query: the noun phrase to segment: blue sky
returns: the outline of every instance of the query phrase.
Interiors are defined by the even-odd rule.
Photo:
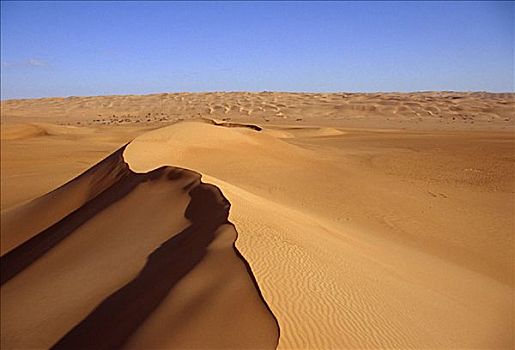
[[[429,90],[486,91],[514,91],[514,3],[506,2],[208,2],[1,2],[1,99],[57,96],[196,91],[413,91]]]

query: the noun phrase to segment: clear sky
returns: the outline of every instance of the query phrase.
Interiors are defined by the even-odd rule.
[[[447,90],[472,91],[514,91],[514,2],[202,2],[13,2],[1,1],[1,99],[31,97],[195,91],[394,91]]]

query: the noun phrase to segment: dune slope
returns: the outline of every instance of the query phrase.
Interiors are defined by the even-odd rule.
[[[173,167],[164,167],[142,174],[132,172],[124,161],[122,148],[71,182],[41,198],[17,208],[18,217],[8,216],[9,222],[3,235],[14,247],[2,256],[1,322],[2,348],[59,348],[64,349],[93,348],[97,349],[157,347],[176,348],[192,347],[213,348],[275,348],[278,332],[276,321],[264,302],[245,262],[233,246],[237,233],[227,219],[230,205],[217,188],[201,182],[199,173]],[[49,212],[48,207],[58,211],[53,217],[40,214]],[[197,307],[206,302],[208,307]]]
[[[515,143],[512,133],[444,130],[341,129],[337,126],[261,125],[205,120],[201,122],[184,122],[145,132],[82,175],[43,197],[2,212],[2,267],[8,274],[1,288],[1,348],[39,347],[76,348],[82,344],[95,348],[279,348],[283,349],[376,348],[513,348],[513,278],[515,190]],[[23,127],[21,135],[10,135],[3,145],[17,145],[23,141],[29,149],[61,140],[61,136],[33,135]],[[120,128],[99,130],[98,140],[111,138]],[[12,184],[18,171],[13,165]]]
[[[512,346],[512,246],[510,214],[514,204],[507,193],[503,195],[508,201],[500,213],[488,193],[477,193],[477,188],[462,184],[407,182],[369,170],[369,162],[362,163],[362,149],[353,154],[333,150],[333,145],[323,145],[324,153],[314,140],[320,137],[316,132],[307,140],[298,137],[294,144],[269,134],[246,128],[229,128],[201,123],[181,123],[144,134],[129,144],[123,155],[134,171],[147,171],[168,164],[194,169],[220,188],[233,205],[229,217],[240,234],[236,245],[250,263],[264,296],[278,320],[281,330],[279,348],[508,348]],[[432,204],[428,190],[435,188],[457,198]],[[512,185],[508,182],[503,189],[511,192]],[[375,159],[385,160],[379,152]],[[486,242],[484,228],[490,233]],[[465,162],[454,156],[454,161]]]

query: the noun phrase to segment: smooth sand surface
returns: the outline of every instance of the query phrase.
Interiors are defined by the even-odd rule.
[[[515,138],[513,134],[513,95],[476,93],[370,94],[230,94],[173,94],[14,101],[2,102],[2,280],[2,348],[39,347],[76,348],[78,343],[101,349],[121,345],[130,348],[320,348],[514,348],[514,286]],[[111,108],[133,115],[159,107],[159,99],[179,116],[189,108],[200,111],[181,118],[196,121],[145,120],[116,123],[90,120],[89,113]],[[245,102],[255,109],[243,117],[232,105],[245,108]],[[265,116],[270,104],[287,116]],[[429,110],[420,121],[401,107],[420,113]],[[457,106],[467,121],[456,119]],[[33,110],[42,110],[37,123]],[[57,190],[44,194],[75,177]]]

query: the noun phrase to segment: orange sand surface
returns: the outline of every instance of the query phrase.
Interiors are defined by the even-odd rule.
[[[250,93],[162,94],[142,96],[106,96],[2,101],[1,150],[1,348],[29,348],[236,348],[326,349],[335,348],[483,348],[510,349],[514,347],[515,140],[513,116],[514,94],[430,92],[409,94],[320,94]]]

